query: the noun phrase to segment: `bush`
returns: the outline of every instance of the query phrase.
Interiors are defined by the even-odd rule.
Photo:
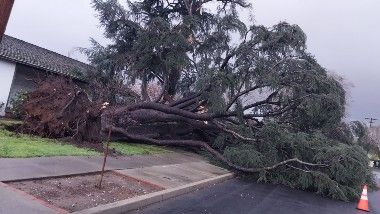
[[[11,117],[15,119],[23,119],[21,118],[25,115],[25,111],[23,107],[23,104],[27,98],[28,94],[26,91],[21,90],[15,94],[16,95],[12,97],[10,103],[10,109]]]

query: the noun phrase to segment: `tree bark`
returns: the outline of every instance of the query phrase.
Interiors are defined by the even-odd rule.
[[[214,156],[217,160],[221,161],[226,164],[232,168],[243,172],[254,173],[262,171],[266,171],[276,169],[277,167],[285,165],[291,163],[297,163],[303,165],[317,167],[326,167],[329,165],[323,164],[317,164],[305,162],[297,158],[293,158],[282,161],[277,163],[273,165],[260,168],[250,168],[242,167],[233,163],[225,157],[220,153],[214,149],[207,143],[203,141],[193,140],[164,140],[149,138],[142,135],[137,135],[129,133],[123,129],[112,126],[109,127],[115,132],[120,132],[132,141],[137,142],[157,145],[164,146],[188,146],[202,148],[204,149]]]

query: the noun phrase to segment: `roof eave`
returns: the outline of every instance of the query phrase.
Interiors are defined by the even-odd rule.
[[[88,82],[84,78],[78,77],[74,75],[51,69],[47,68],[43,66],[40,66],[30,63],[20,60],[5,56],[0,56],[1,59],[4,59],[12,62],[21,64],[35,68],[60,75],[62,75],[70,78],[84,82]]]

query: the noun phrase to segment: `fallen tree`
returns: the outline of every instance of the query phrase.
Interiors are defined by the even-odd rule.
[[[215,158],[235,170],[254,175],[261,181],[280,183],[299,188],[311,190],[330,197],[348,200],[357,197],[364,182],[373,183],[366,153],[360,145],[351,138],[343,139],[330,134],[331,127],[340,127],[345,108],[345,91],[339,81],[330,76],[306,49],[306,36],[298,26],[280,22],[271,28],[244,23],[238,13],[251,6],[243,0],[188,0],[172,1],[152,0],[128,1],[126,9],[115,0],[104,1],[94,0],[94,7],[99,13],[100,21],[105,30],[105,36],[113,42],[105,48],[94,42],[94,47],[88,51],[91,62],[99,68],[99,75],[107,76],[112,80],[122,78],[126,85],[140,84],[141,99],[136,102],[119,105],[115,102],[103,115],[104,119],[114,117],[114,121],[104,120],[104,129],[110,129],[126,140],[141,143],[194,147],[208,152]],[[153,82],[160,85],[161,91],[157,97],[149,96],[148,85]]]
[[[102,102],[92,102],[85,90],[77,85],[70,79],[62,77],[51,76],[45,80],[40,80],[36,90],[28,94],[21,106],[23,112],[25,112],[23,118],[24,123],[20,128],[25,132],[51,138],[67,138],[75,143],[91,142],[101,143],[101,138],[100,134],[101,128],[101,124]]]
[[[103,131],[111,130],[118,138],[139,143],[192,147],[207,152],[220,162],[233,169],[255,177],[259,181],[277,183],[312,191],[337,199],[350,200],[358,197],[363,183],[374,184],[366,153],[362,146],[355,142],[350,132],[343,133],[344,139],[330,131],[334,128],[341,127],[345,109],[345,92],[341,83],[332,77],[327,72],[306,49],[306,36],[298,26],[280,22],[271,28],[244,23],[239,16],[239,11],[251,7],[243,0],[217,0],[213,2],[206,0],[145,0],[128,2],[126,9],[115,0],[93,0],[94,8],[98,11],[101,24],[105,29],[105,35],[112,43],[104,48],[93,40],[93,48],[84,50],[98,70],[92,75],[106,92],[99,103],[109,102],[110,106],[102,114]],[[130,85],[140,85],[139,97],[127,100],[129,93],[121,93],[124,88],[127,92]],[[150,96],[148,88],[150,83],[158,84],[161,91],[155,96]],[[94,100],[97,96],[96,90],[92,92]],[[96,81],[90,77],[89,82]]]

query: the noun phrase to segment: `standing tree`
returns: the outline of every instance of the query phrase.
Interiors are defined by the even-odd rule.
[[[111,41],[110,45],[103,47],[94,42],[94,48],[87,51],[93,65],[97,66],[100,74],[108,77],[109,85],[117,82],[123,86],[140,84],[141,97],[135,101],[121,104],[117,102],[117,96],[110,96],[111,108],[117,122],[110,124],[105,120],[104,130],[110,129],[122,138],[140,143],[195,147],[208,152],[215,158],[235,170],[254,175],[261,181],[280,183],[317,192],[330,197],[347,200],[357,197],[364,182],[373,182],[365,151],[349,138],[347,142],[332,138],[325,134],[326,127],[333,127],[341,122],[345,108],[345,92],[341,84],[332,77],[327,72],[306,49],[306,34],[297,26],[282,22],[270,28],[244,23],[238,12],[242,10],[249,10],[250,6],[245,0],[143,0],[128,1],[124,7],[116,0],[94,0],[93,4],[99,15],[100,22],[105,30],[105,36]],[[149,96],[148,87],[150,83],[158,84],[161,90],[156,97]],[[111,113],[106,112],[102,114],[106,119]]]

